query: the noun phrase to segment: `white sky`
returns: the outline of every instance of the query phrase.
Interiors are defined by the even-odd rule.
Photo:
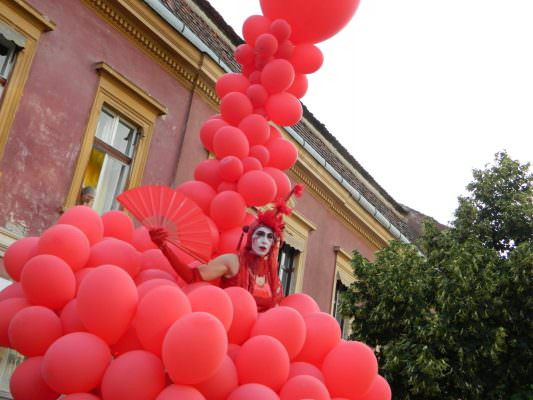
[[[457,198],[472,179],[471,171],[493,161],[495,152],[506,149],[511,157],[522,162],[533,162],[533,0],[509,0],[504,2],[492,0],[362,0],[357,13],[348,26],[333,38],[319,45],[326,60],[321,70],[309,76],[309,88],[303,102],[353,156],[394,199],[446,223],[451,220],[457,204]],[[258,0],[208,0],[240,35],[243,22],[248,16],[261,13]]]

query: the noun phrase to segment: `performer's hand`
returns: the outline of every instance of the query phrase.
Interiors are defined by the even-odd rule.
[[[154,229],[150,229],[149,232],[151,240],[160,248],[164,247],[165,246],[165,242],[168,237],[168,231],[163,228],[156,228]]]

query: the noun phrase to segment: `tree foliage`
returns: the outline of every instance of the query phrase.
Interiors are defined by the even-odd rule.
[[[504,153],[497,153],[494,165],[474,171],[474,181],[468,185],[469,195],[461,198],[452,227],[441,231],[426,221],[424,232],[417,245],[395,242],[377,254],[373,263],[354,253],[353,265],[356,281],[345,294],[342,311],[353,319],[352,338],[364,341],[376,349],[382,373],[392,386],[394,399],[512,399],[533,398],[533,184],[533,177],[529,170],[529,164],[521,165]]]

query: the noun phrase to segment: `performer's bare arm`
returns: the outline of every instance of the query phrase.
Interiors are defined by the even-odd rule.
[[[237,255],[232,253],[227,254],[223,254],[213,259],[206,264],[201,265],[197,267],[198,271],[200,275],[203,280],[208,281],[221,277],[229,278],[236,275],[239,270],[239,259]]]

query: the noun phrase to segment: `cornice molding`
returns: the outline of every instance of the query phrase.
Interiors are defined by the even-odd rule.
[[[212,60],[207,57],[203,57],[202,53],[191,44],[179,33],[171,27],[143,2],[138,0],[82,0],[85,4],[139,47],[151,58],[160,64],[174,77],[190,90],[194,90],[203,97],[214,107],[218,106],[219,100],[214,88],[216,80],[224,71]]]

